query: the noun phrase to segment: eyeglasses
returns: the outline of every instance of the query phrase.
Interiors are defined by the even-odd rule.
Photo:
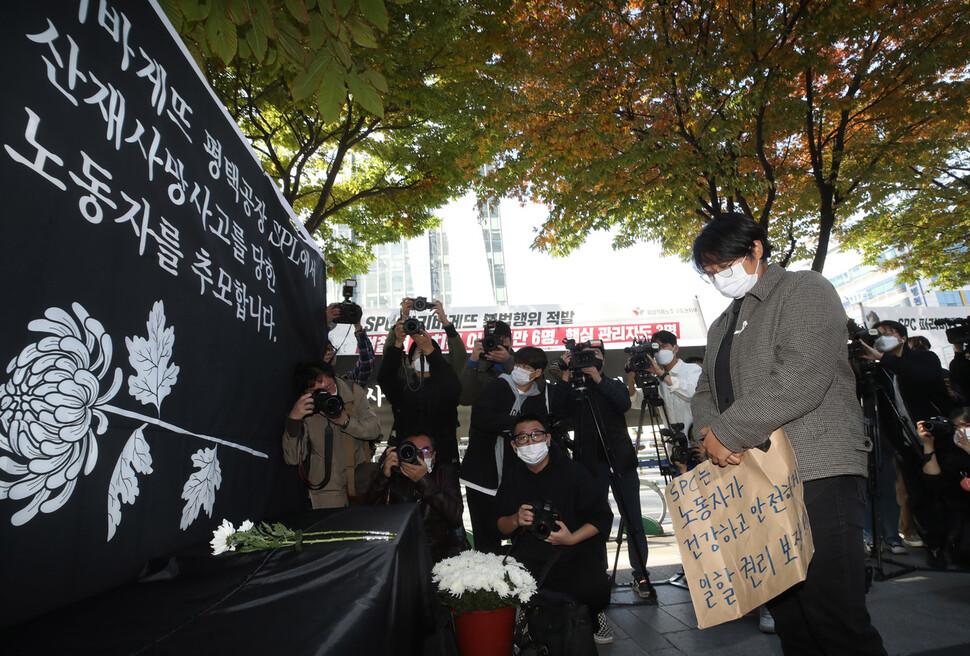
[[[741,258],[730,263],[724,263],[716,266],[717,270],[713,272],[704,271],[699,274],[702,280],[707,283],[712,283],[715,276],[725,279],[729,279],[733,276],[734,272],[733,266],[739,261],[742,261],[748,256],[746,255]]]
[[[543,441],[548,434],[548,432],[539,430],[535,430],[530,433],[522,432],[513,436],[516,445],[523,446],[531,442],[537,443]]]

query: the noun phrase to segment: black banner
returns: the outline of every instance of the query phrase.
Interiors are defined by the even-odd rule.
[[[295,363],[318,356],[324,335],[324,262],[291,222],[291,212],[154,3],[92,0],[9,3],[4,9],[0,55],[6,63],[0,111],[0,173],[3,225],[0,259],[4,292],[0,329],[0,467],[0,626],[6,626],[134,578],[148,559],[209,538],[221,518],[257,520],[304,504],[294,469],[281,465],[281,422],[293,401],[291,378]]]

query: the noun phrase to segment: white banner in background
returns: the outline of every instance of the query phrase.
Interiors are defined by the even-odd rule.
[[[970,307],[964,306],[932,307],[873,307],[862,305],[857,305],[846,312],[858,321],[858,315],[861,308],[866,326],[871,326],[882,320],[892,320],[903,324],[907,329],[909,338],[920,334],[930,341],[932,349],[940,358],[943,366],[947,367],[954,354],[953,347],[947,341],[944,327],[937,328],[934,324],[935,319],[950,318],[967,318],[970,314]]]
[[[513,348],[533,346],[551,350],[561,349],[563,339],[574,339],[578,342],[601,339],[607,349],[618,349],[628,346],[635,337],[648,337],[661,329],[675,333],[680,344],[687,346],[702,346],[706,344],[706,327],[696,302],[679,307],[645,308],[616,304],[536,305],[445,308],[447,314],[470,351],[476,339],[481,338],[485,321],[502,320],[511,326]],[[399,308],[365,308],[361,324],[367,331],[377,353],[381,353],[390,328],[399,316]],[[331,336],[340,356],[356,354],[356,342],[350,334],[351,326],[336,326]],[[426,312],[412,315],[423,321],[432,338],[447,352],[447,337],[436,315]]]

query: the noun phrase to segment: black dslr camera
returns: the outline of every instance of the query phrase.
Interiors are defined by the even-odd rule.
[[[955,426],[947,417],[938,416],[923,421],[922,425],[923,429],[932,434],[934,439],[953,440],[955,433]]]
[[[343,399],[337,395],[331,393],[325,389],[319,388],[312,393],[312,397],[314,402],[314,413],[321,413],[329,419],[336,419],[343,413],[345,406]]]
[[[422,463],[421,452],[413,442],[409,441],[404,441],[396,449],[399,465],[393,466],[391,470],[401,474],[400,464],[406,463],[408,464],[417,465]]]
[[[547,539],[551,533],[559,530],[556,521],[559,513],[554,507],[551,501],[546,500],[540,503],[532,503],[533,521],[529,528],[530,532],[538,539],[543,540]]]
[[[342,294],[344,299],[338,306],[340,309],[340,314],[333,322],[337,324],[354,324],[359,323],[362,317],[362,308],[350,300],[354,293],[357,283],[355,279],[345,279],[342,290]]]
[[[430,305],[427,298],[422,296],[413,298],[412,303],[413,311],[418,312],[423,312],[427,311]]]
[[[500,345],[499,340],[494,334],[497,322],[495,321],[489,321],[485,323],[484,332],[482,340],[482,344],[483,352],[486,353],[496,350]]]
[[[425,327],[424,323],[418,319],[413,317],[410,317],[403,322],[403,329],[406,335],[412,336],[419,333],[426,328]]]
[[[934,320],[934,326],[938,328],[942,327],[946,328],[945,332],[947,340],[950,344],[963,344],[965,347],[970,346],[970,317],[965,318],[946,318]]]

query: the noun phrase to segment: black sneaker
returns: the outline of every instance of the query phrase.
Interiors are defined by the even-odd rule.
[[[650,582],[648,578],[643,579],[638,581],[634,581],[632,585],[633,588],[640,598],[646,601],[650,604],[658,604],[657,594],[655,589]]]
[[[927,563],[930,568],[945,570],[947,569],[947,562],[946,557],[941,547],[929,547],[927,550]]]

